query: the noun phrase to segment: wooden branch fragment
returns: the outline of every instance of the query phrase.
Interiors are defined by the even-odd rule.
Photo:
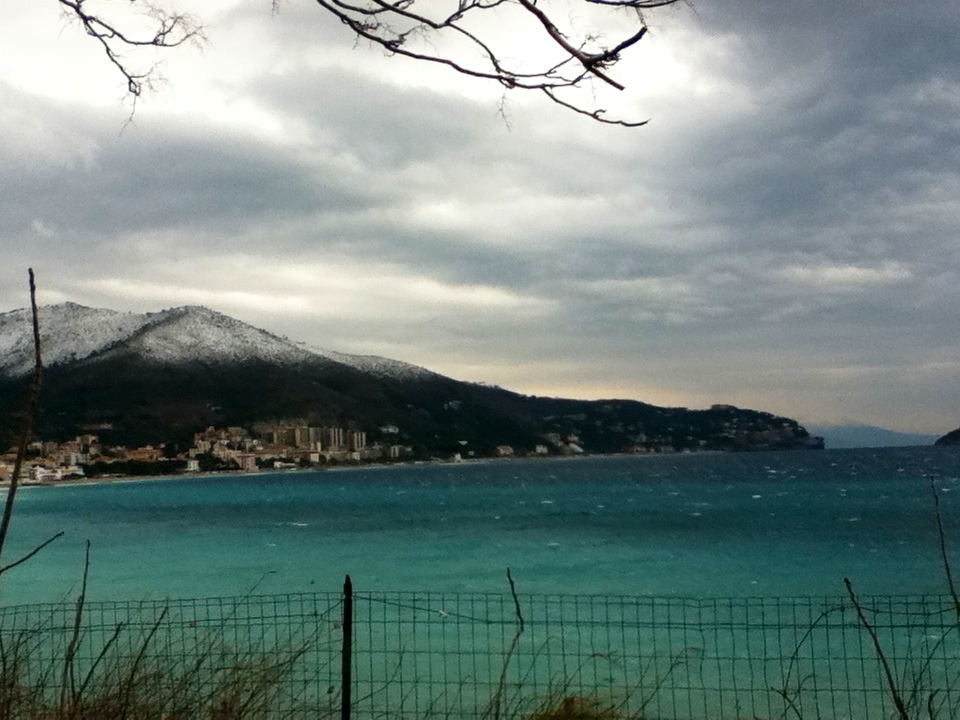
[[[22,420],[14,466],[0,524],[0,555],[1,557],[9,530],[15,498],[19,484],[27,446],[31,437],[33,422],[40,395],[42,380],[42,367],[41,347],[34,272],[32,268],[28,270],[35,363],[27,401]]]

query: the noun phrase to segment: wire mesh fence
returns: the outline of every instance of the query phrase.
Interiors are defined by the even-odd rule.
[[[339,703],[340,610],[344,600],[338,593],[130,602],[96,602],[6,607],[0,610],[0,717],[52,717],[108,718],[117,717],[209,718],[258,717],[311,718],[328,716]]]
[[[887,718],[898,714],[870,633],[866,631],[849,601],[836,598],[748,598],[704,599],[531,595],[519,597],[520,617],[511,596],[402,593],[358,593],[356,597],[354,708],[363,717],[574,717],[714,718]],[[950,597],[870,597],[860,601],[895,676],[895,686],[911,717],[953,718],[960,714],[960,654],[956,608]]]
[[[862,618],[848,598],[740,598],[702,599],[560,595],[350,592],[173,601],[86,603],[79,617],[74,606],[55,605],[0,608],[0,658],[6,695],[12,685],[39,687],[49,702],[82,688],[88,695],[120,692],[129,677],[151,697],[200,697],[206,717],[506,718],[704,718],[955,718],[960,716],[960,628],[957,605],[950,596],[861,597]],[[234,709],[216,716],[209,708]]]

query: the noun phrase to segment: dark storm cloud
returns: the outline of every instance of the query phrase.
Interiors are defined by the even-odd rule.
[[[587,341],[616,340],[625,353],[655,350],[671,359],[700,342],[724,344],[742,353],[780,347],[780,363],[792,369],[866,361],[895,363],[909,352],[905,345],[884,341],[891,331],[934,348],[941,321],[929,315],[936,303],[946,301],[957,253],[948,242],[956,224],[929,197],[942,181],[955,179],[956,128],[936,91],[939,76],[913,72],[910,81],[863,83],[864,70],[850,61],[876,40],[870,35],[861,46],[801,43],[789,26],[782,46],[762,26],[737,25],[759,41],[739,43],[744,53],[730,60],[719,80],[743,96],[745,110],[718,115],[681,100],[665,107],[650,129],[609,149],[530,140],[523,126],[494,141],[470,124],[475,105],[424,91],[406,94],[396,130],[361,117],[390,118],[392,98],[372,81],[340,76],[319,85],[332,101],[327,110],[305,107],[300,96],[271,85],[270,101],[292,109],[323,132],[333,132],[389,185],[422,160],[459,180],[454,186],[466,205],[481,204],[490,187],[470,184],[455,171],[482,157],[474,171],[480,177],[495,172],[500,187],[518,187],[532,202],[555,202],[564,221],[531,238],[519,226],[507,246],[481,244],[491,227],[482,222],[461,233],[439,229],[383,227],[366,250],[424,268],[447,279],[498,284],[559,304],[563,314],[540,322],[540,333],[566,339],[565,350],[573,355]],[[504,327],[473,327],[473,336],[486,342]],[[341,102],[349,109],[339,123],[329,115]],[[593,199],[595,210],[578,218],[578,209]],[[806,23],[830,25],[838,19],[806,18]],[[499,166],[490,161],[500,155],[512,160]]]
[[[950,108],[957,105],[957,53],[941,43],[937,65],[924,65],[913,46],[924,45],[928,27],[950,27],[946,17],[923,18],[919,28],[899,25],[906,36],[891,44],[885,19],[865,19],[844,13],[819,17],[810,12],[798,13],[793,4],[775,4],[784,14],[765,3],[754,18],[736,14],[730,20],[717,8],[705,9],[699,25],[709,33],[712,21],[727,22],[726,31],[740,33],[739,54],[723,71],[747,109],[730,119],[706,112],[699,124],[683,118],[665,130],[650,128],[657,149],[637,148],[639,195],[675,208],[676,221],[658,229],[681,239],[689,232],[699,249],[697,265],[737,265],[736,271],[761,281],[783,267],[851,264],[873,268],[900,261],[921,280],[935,267],[956,268],[957,255],[950,242],[956,231],[956,204],[941,196],[943,187],[956,187],[960,153],[960,129]],[[668,272],[663,256],[650,259],[637,264]],[[890,298],[887,282],[877,286],[877,298]],[[896,306],[881,300],[877,305],[896,316]],[[678,253],[674,271],[690,259]],[[777,281],[790,294],[789,278],[778,277]],[[942,32],[933,34],[934,43],[945,38]],[[908,59],[898,59],[898,46]]]
[[[436,159],[448,159],[497,133],[496,128],[476,123],[476,115],[486,110],[493,116],[492,108],[484,108],[477,103],[426,89],[408,88],[399,93],[396,87],[348,68],[324,68],[285,77],[265,76],[258,79],[248,90],[263,106],[305,123],[311,128],[314,141],[350,155],[372,172],[393,172],[416,163],[427,165]]]
[[[70,233],[108,236],[118,232],[133,233],[180,227],[229,230],[270,217],[358,207],[363,199],[361,193],[342,185],[332,173],[320,178],[315,168],[301,161],[294,152],[280,146],[267,146],[251,137],[208,126],[183,127],[170,123],[145,123],[145,127],[130,127],[118,138],[115,125],[74,114],[77,108],[55,109],[30,99],[26,104],[45,126],[69,129],[73,139],[52,156],[18,163],[22,151],[15,145],[0,145],[0,194],[2,230],[11,234],[28,226],[36,218],[42,218],[44,223]],[[8,88],[5,99],[10,102],[24,101]]]
[[[578,394],[623,394],[695,404],[727,400],[821,420],[878,419],[902,412],[899,428],[935,431],[959,401],[960,320],[946,309],[960,301],[960,24],[955,3],[761,3],[743,1],[697,5],[695,14],[652,16],[657,41],[683,66],[661,86],[641,72],[626,78],[652,122],[637,132],[599,128],[532,99],[507,96],[507,121],[498,117],[499,94],[464,94],[443,76],[423,81],[414,66],[352,45],[351,37],[312,8],[292,4],[265,27],[262,9],[248,3],[221,19],[222,47],[239,55],[261,42],[268,52],[217,88],[240,108],[258,111],[274,128],[259,134],[189,114],[146,114],[118,138],[116,124],[93,111],[0,88],[0,241],[10,253],[29,236],[34,257],[54,263],[78,292],[102,292],[107,304],[141,291],[170,302],[195,296],[251,308],[246,318],[317,344],[402,357],[471,379]],[[351,323],[317,309],[347,303]]]

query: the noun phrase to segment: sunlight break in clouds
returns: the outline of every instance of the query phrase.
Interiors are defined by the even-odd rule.
[[[854,265],[788,266],[778,273],[782,279],[791,282],[819,286],[832,289],[854,288],[867,285],[882,285],[900,283],[912,279],[913,273],[901,264],[894,262],[888,262],[878,267],[867,267]]]
[[[313,266],[270,264],[249,257],[244,263],[235,263],[230,274],[222,274],[219,281],[209,279],[225,268],[217,260],[210,260],[193,269],[180,284],[175,284],[173,277],[156,281],[138,280],[132,281],[116,277],[103,278],[89,283],[91,291],[114,299],[110,306],[127,306],[132,302],[142,309],[157,309],[172,305],[201,304],[226,312],[254,311],[261,316],[296,314],[302,316],[335,318],[347,313],[353,322],[393,315],[407,316],[434,313],[438,307],[455,309],[460,312],[510,312],[524,314],[539,311],[540,302],[491,286],[445,284],[431,278],[406,275],[382,268],[328,265]],[[247,282],[235,283],[242,272]],[[253,289],[237,290],[235,284]]]

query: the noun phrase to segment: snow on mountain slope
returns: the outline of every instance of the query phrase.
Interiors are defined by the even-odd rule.
[[[409,379],[435,377],[435,373],[408,363],[376,356],[365,356],[315,349],[293,342],[201,306],[184,306],[146,314],[126,313],[86,307],[71,302],[39,308],[43,361],[47,367],[97,356],[108,358],[115,354],[132,352],[143,358],[167,364],[199,362],[234,362],[255,360],[283,364],[322,361],[340,363],[381,378]],[[34,365],[30,310],[22,309],[0,314],[0,375],[17,376],[28,374]]]
[[[39,307],[42,356],[45,367],[88,357],[131,335],[150,321],[150,315],[117,312],[112,310],[91,308],[71,303]],[[28,308],[0,314],[0,374],[19,376],[31,372],[34,364],[34,353],[31,315]]]
[[[124,349],[156,362],[179,364],[201,361],[210,362],[238,362],[254,360],[286,364],[316,360],[316,355],[296,346],[288,341],[230,317],[199,306],[187,306],[156,313],[154,321],[144,326],[124,344]]]
[[[314,350],[316,354],[381,378],[402,379],[420,379],[430,377],[437,377],[437,374],[422,367],[401,361],[372,355],[356,355],[326,350]]]

